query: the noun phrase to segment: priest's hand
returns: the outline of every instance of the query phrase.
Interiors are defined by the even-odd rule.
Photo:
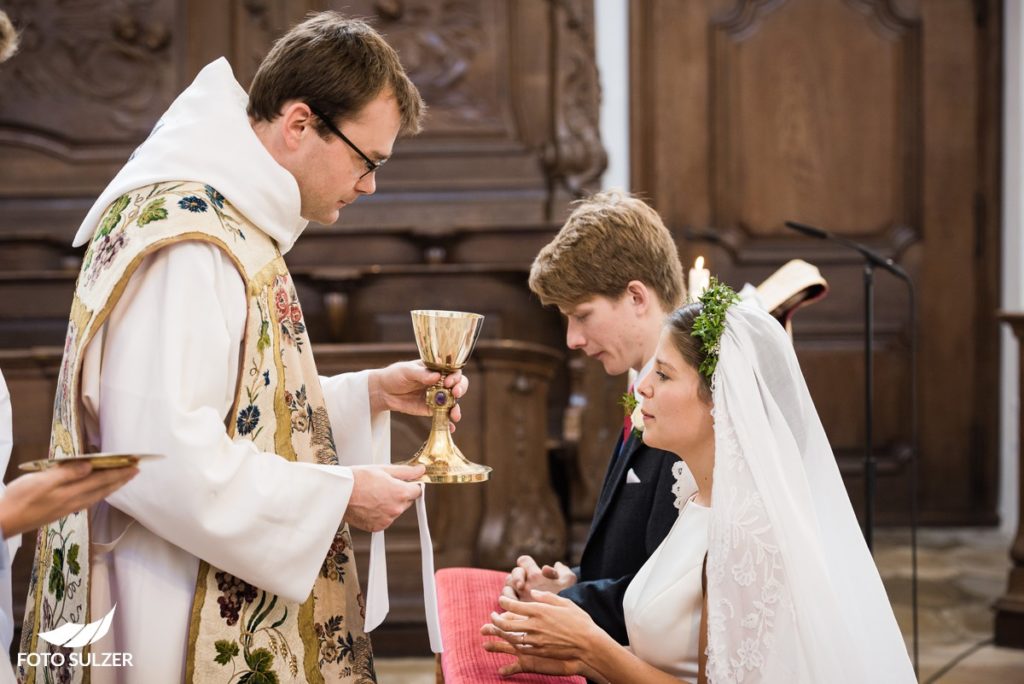
[[[0,532],[6,538],[29,531],[79,510],[86,508],[103,499],[118,489],[138,474],[138,467],[128,467],[93,471],[90,462],[82,461],[59,465],[40,472],[23,475],[10,482],[0,499]]]
[[[384,530],[421,495],[422,489],[419,483],[409,481],[423,476],[425,469],[422,465],[411,466],[403,465],[375,465],[351,467],[355,479],[354,486],[343,521],[363,531],[374,532]]]
[[[425,390],[440,381],[441,374],[426,368],[422,361],[397,362],[384,368],[371,371],[369,377],[369,390],[371,410],[374,414],[384,410],[398,411],[407,414],[424,416],[429,415],[430,411],[425,401]],[[459,370],[445,377],[444,386],[450,389],[456,400],[464,396],[468,388],[468,380]],[[451,420],[450,428],[454,431],[454,423],[461,419],[461,409],[457,403],[448,414]]]
[[[531,590],[538,590],[556,594],[576,584],[577,578],[570,568],[561,562],[540,567],[532,557],[528,555],[518,557],[516,566],[510,573],[502,590],[502,595],[509,598],[527,602],[533,600]]]

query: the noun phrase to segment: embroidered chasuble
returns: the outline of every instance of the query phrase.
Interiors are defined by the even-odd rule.
[[[294,461],[337,466],[338,460],[334,437],[293,283],[275,242],[239,212],[212,186],[191,182],[161,182],[121,195],[106,209],[87,249],[76,287],[55,400],[49,457],[63,460],[87,452],[81,405],[82,360],[87,346],[106,321],[140,262],[161,248],[185,241],[199,241],[216,246],[230,259],[246,284],[247,314],[233,405],[227,417],[227,434],[234,440],[251,440],[257,449]],[[185,680],[189,682],[375,682],[370,641],[364,630],[364,602],[359,587],[348,526],[340,525],[309,596],[301,605],[263,590],[200,560],[188,634]],[[83,510],[44,527],[39,532],[20,650],[25,653],[64,654],[64,666],[20,667],[19,679],[34,682],[88,682],[89,668],[68,666],[69,654],[77,651],[80,662],[88,662],[90,650],[102,650],[102,644],[72,649],[49,643],[39,635],[69,624],[85,625],[105,619],[90,613],[91,580],[89,514]],[[76,645],[74,638],[55,641]]]

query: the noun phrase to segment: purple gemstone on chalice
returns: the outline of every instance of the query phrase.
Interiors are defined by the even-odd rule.
[[[438,406],[442,406],[447,402],[447,397],[444,392],[438,391],[435,395],[435,402]]]

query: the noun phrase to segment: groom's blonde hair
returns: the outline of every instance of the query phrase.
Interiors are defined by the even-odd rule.
[[[540,251],[530,268],[529,287],[545,305],[554,305],[566,311],[595,296],[603,296],[613,300],[621,297],[630,281],[636,280],[644,283],[656,294],[664,311],[671,311],[680,304],[683,294],[683,274],[677,248],[671,234],[656,211],[640,199],[622,191],[604,191],[577,202],[574,209],[553,240]]]

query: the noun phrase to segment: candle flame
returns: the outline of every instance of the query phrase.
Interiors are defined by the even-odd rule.
[[[694,269],[699,270],[703,269],[704,265],[704,256],[698,256],[695,261]]]

